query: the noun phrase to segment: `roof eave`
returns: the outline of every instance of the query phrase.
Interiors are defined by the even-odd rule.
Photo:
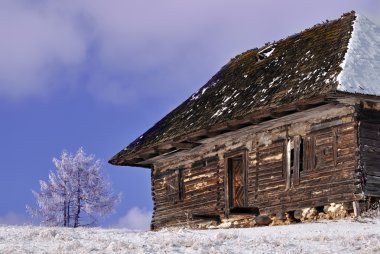
[[[205,139],[214,137],[224,133],[234,131],[246,127],[259,124],[271,120],[295,113],[313,108],[326,104],[335,102],[336,98],[346,96],[346,93],[329,93],[324,95],[309,99],[302,100],[297,102],[287,104],[280,107],[252,112],[241,119],[236,119],[230,120],[184,135],[177,137],[165,142],[152,146],[143,148],[129,154],[126,150],[122,150],[108,162],[113,165],[151,168],[154,160],[154,158],[167,154],[175,153],[185,150],[189,150],[201,144],[201,141]]]

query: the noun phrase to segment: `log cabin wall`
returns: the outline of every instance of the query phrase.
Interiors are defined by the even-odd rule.
[[[371,197],[380,197],[380,127],[380,103],[368,103],[368,102],[361,106],[359,117],[359,137],[360,159],[360,175],[363,187],[364,195]]]
[[[355,200],[355,193],[361,193],[361,188],[356,186],[357,182],[356,169],[357,126],[353,116],[333,118],[323,123],[313,123],[306,133],[299,134],[289,131],[288,138],[283,141],[278,141],[266,146],[261,145],[250,153],[252,157],[249,171],[250,187],[250,205],[259,207],[261,212],[269,214],[297,210],[301,208],[322,206],[331,202],[347,202]],[[298,148],[294,147],[294,154],[300,154],[301,149],[303,154],[297,159],[295,155],[293,164],[298,165],[298,170],[294,165],[289,174],[287,170],[287,154],[286,143],[291,142],[294,137],[299,137]]]
[[[242,203],[244,207],[258,207],[261,213],[272,214],[280,212],[293,211],[301,208],[322,206],[331,202],[347,202],[360,198],[354,195],[362,191],[357,174],[357,137],[358,129],[355,106],[329,104],[248,127],[203,140],[201,145],[190,150],[164,156],[155,161],[152,173],[152,191],[154,206],[152,225],[153,229],[171,226],[193,226],[206,221],[217,221],[234,215],[232,207],[236,203]],[[236,202],[228,195],[235,195],[228,183],[228,165],[238,165],[239,162],[228,161],[237,156],[245,156],[246,168],[241,182],[245,183],[243,192],[236,186],[236,191],[245,195]]]

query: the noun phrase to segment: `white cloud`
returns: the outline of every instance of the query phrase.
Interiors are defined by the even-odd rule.
[[[142,209],[138,207],[132,207],[126,214],[126,215],[120,218],[117,225],[118,228],[124,228],[134,230],[149,230],[152,216],[152,212]]]
[[[1,33],[0,56],[0,95],[4,95],[12,99],[17,99],[32,95],[42,95],[53,88],[51,86],[56,71],[61,68],[78,65],[85,59],[86,45],[79,31],[75,26],[74,20],[67,15],[59,14],[57,10],[41,9],[37,6],[27,5],[25,1],[12,1],[6,0],[0,2],[0,29]]]
[[[27,220],[23,215],[21,215],[13,212],[9,212],[3,215],[0,215],[0,225],[23,225],[29,222]]]
[[[99,100],[116,103],[137,103],[141,97],[156,98],[174,96],[179,93],[188,95],[199,87],[223,64],[237,53],[298,31],[326,18],[334,18],[350,8],[360,7],[364,10],[372,8],[367,4],[348,0],[343,3],[339,1],[320,1],[313,3],[292,0],[285,3],[274,1],[231,1],[221,4],[219,0],[199,1],[177,1],[165,0],[159,1],[137,0],[71,0],[61,1],[39,0],[1,0],[0,5],[0,96],[18,100],[30,97],[49,95],[56,89],[68,86],[85,90]]]

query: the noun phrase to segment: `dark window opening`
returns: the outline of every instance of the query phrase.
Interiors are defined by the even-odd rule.
[[[304,138],[301,137],[300,141],[299,150],[299,171],[300,173],[303,172],[304,168],[304,163],[303,163],[305,159],[304,156]]]
[[[261,53],[257,54],[258,60],[261,61],[265,59],[267,57],[263,54],[259,54]]]
[[[291,172],[294,166],[294,148],[295,147],[291,148],[290,153],[290,164]]]
[[[304,142],[302,136],[296,136],[287,140],[286,147],[286,152],[285,156],[286,160],[285,166],[286,168],[285,173],[286,171],[286,185],[285,189],[288,190],[292,187],[300,185],[300,172],[303,172],[304,166]]]

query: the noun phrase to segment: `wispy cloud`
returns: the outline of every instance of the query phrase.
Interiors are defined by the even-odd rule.
[[[123,228],[133,230],[149,230],[152,216],[151,212],[144,209],[142,209],[138,207],[132,207],[126,214],[126,215],[120,218],[116,227],[121,228]]]
[[[59,1],[33,0],[2,0],[0,4],[0,30],[1,34],[0,55],[0,96],[15,100],[52,94],[56,89],[61,89],[68,86],[82,90],[103,101],[115,103],[134,103],[142,97],[169,97],[179,93],[188,95],[202,85],[214,72],[231,57],[243,50],[259,46],[266,42],[298,31],[326,18],[334,18],[343,12],[357,7],[364,12],[371,9],[374,1],[360,1],[348,0],[343,3],[339,1],[324,0],[311,3],[303,1],[290,0],[285,3],[272,0],[266,1],[248,1],[242,0],[232,1],[220,4],[218,0],[178,2],[174,1],[122,0],[75,0]]]

